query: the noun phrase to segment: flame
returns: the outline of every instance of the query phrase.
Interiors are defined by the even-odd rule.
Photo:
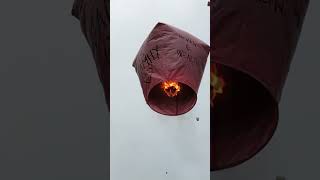
[[[218,76],[217,68],[215,64],[213,64],[212,66],[211,64],[210,81],[210,86],[212,87],[211,94],[211,100],[210,102],[212,107],[214,104],[214,99],[216,98],[217,94],[223,94],[223,89],[225,85],[225,82],[223,78]]]
[[[177,96],[181,89],[181,85],[180,87],[179,83],[172,81],[166,81],[162,83],[162,87],[164,91],[167,95],[167,96],[172,97],[173,97]]]

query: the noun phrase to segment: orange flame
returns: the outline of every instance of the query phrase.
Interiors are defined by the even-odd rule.
[[[217,94],[223,94],[223,89],[225,85],[225,82],[223,78],[218,76],[217,68],[215,64],[211,65],[210,80],[210,86],[212,87],[211,94],[211,100],[210,102],[212,107],[214,104],[214,99],[216,98]]]
[[[181,89],[181,85],[180,87],[179,83],[172,81],[167,81],[162,83],[162,87],[164,91],[167,95],[167,96],[172,97],[173,97],[177,96]]]

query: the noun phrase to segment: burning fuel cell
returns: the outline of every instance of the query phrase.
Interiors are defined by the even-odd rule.
[[[172,97],[173,97],[177,96],[181,89],[181,85],[180,87],[179,83],[171,81],[167,81],[162,83],[162,87],[167,96]]]
[[[209,52],[209,46],[199,39],[184,31],[170,25],[162,23],[158,23],[153,29],[142,45],[133,63],[133,65],[138,75],[145,99],[150,108],[159,113],[172,116],[184,114],[192,109],[196,103],[198,89],[203,75]]]
[[[307,0],[291,0],[287,1],[283,0],[214,0],[210,7],[211,11],[210,26],[211,35],[210,39],[211,47],[210,51],[211,75],[211,116],[210,133],[211,149],[211,171],[233,167],[240,164],[248,160],[254,156],[265,147],[273,135],[278,123],[278,105],[289,68],[298,40],[309,1]]]
[[[216,65],[213,63],[211,63],[210,68],[211,66],[210,73],[210,106],[213,107],[214,105],[214,99],[216,98],[217,94],[223,94],[223,90],[225,86],[225,82],[223,78],[224,77],[219,76],[218,74]]]

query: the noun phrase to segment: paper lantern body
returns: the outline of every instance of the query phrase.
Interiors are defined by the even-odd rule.
[[[158,23],[144,42],[137,55],[133,63],[139,78],[145,99],[148,105],[156,112],[166,115],[179,115],[187,112],[192,109],[196,102],[198,89],[202,78],[209,52],[209,46],[197,38],[186,32],[172,26],[162,23]],[[171,97],[166,94],[163,87],[164,82],[177,82],[181,88],[177,95]]]
[[[213,2],[211,6],[211,63],[215,65],[219,75],[223,78],[225,83],[224,92],[216,95],[211,110],[211,170],[219,170],[237,165],[251,158],[263,148],[271,138],[276,128],[278,121],[278,104],[290,65],[297,43],[308,4],[309,0],[292,0],[288,1],[280,0],[273,1],[257,0],[219,0]]]
[[[91,49],[98,73],[101,82],[103,87],[104,93],[108,107],[109,109],[110,99],[110,38],[110,22],[109,15],[110,17],[109,8],[109,1],[103,0],[75,0],[73,6],[72,11],[72,15],[76,17],[80,21],[81,25],[81,29]]]

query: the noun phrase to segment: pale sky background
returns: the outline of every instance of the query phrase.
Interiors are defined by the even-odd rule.
[[[147,36],[158,22],[167,23],[190,33],[209,44],[210,26],[209,21],[210,11],[206,0],[160,0],[120,0],[111,0],[111,7],[111,127],[111,180],[118,180],[130,179],[135,180],[192,180],[197,179],[210,180],[209,157],[210,116],[209,103],[209,61],[208,61],[199,91],[197,104],[192,110],[183,115],[174,117],[161,115],[151,110],[145,101],[138,77],[132,63],[140,47]],[[200,121],[195,121],[198,116]]]

